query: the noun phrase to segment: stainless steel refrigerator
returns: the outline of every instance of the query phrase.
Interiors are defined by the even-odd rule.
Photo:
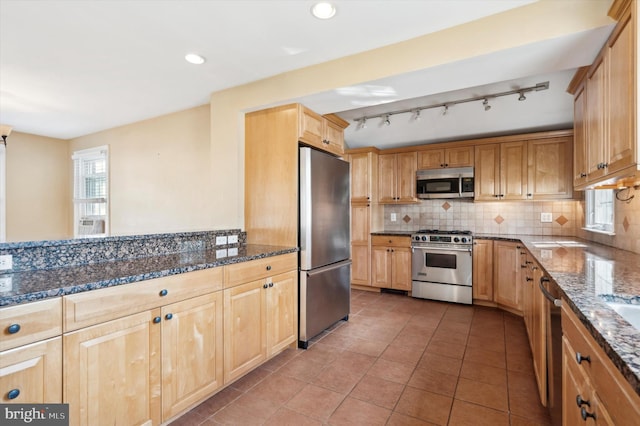
[[[299,153],[299,237],[300,255],[299,322],[299,347],[306,348],[311,339],[341,319],[347,319],[350,311],[350,283],[351,271],[350,248],[350,166],[347,162],[320,151],[301,146]]]

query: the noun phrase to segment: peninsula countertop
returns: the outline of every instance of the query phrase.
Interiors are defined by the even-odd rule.
[[[233,249],[188,251],[173,254],[150,256],[126,260],[119,260],[99,262],[87,265],[64,268],[45,269],[2,274],[2,277],[10,278],[11,284],[0,293],[0,307],[7,306],[103,288],[204,269],[269,257],[298,251],[298,247],[287,247],[249,244],[237,247],[237,254]]]

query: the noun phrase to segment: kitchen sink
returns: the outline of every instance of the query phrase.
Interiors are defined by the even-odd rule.
[[[640,330],[640,305],[638,305],[623,303],[607,302],[607,305],[613,309],[628,322],[632,325],[635,329]]]

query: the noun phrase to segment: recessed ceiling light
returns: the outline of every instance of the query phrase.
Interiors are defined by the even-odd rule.
[[[316,18],[321,19],[329,19],[333,17],[336,13],[336,9],[334,5],[328,2],[319,2],[312,7],[311,12]]]
[[[203,64],[206,60],[204,57],[198,54],[194,53],[189,53],[185,55],[185,60],[190,63],[198,65]]]

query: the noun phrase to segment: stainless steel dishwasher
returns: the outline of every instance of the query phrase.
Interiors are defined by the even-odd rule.
[[[555,284],[551,282],[548,277],[542,276],[539,283],[539,287],[549,304],[546,335],[547,339],[547,375],[548,397],[548,408],[552,423],[554,426],[562,424],[562,339],[561,316],[561,297],[560,292]]]

